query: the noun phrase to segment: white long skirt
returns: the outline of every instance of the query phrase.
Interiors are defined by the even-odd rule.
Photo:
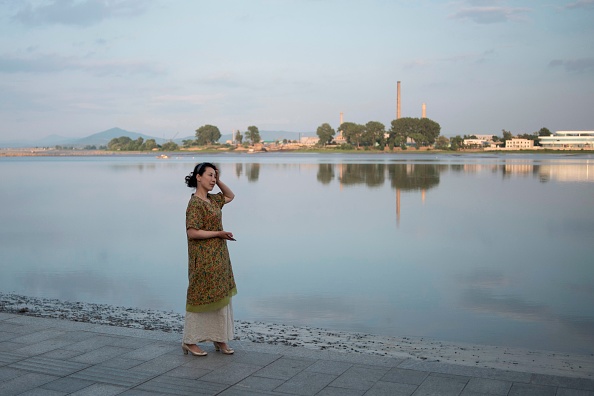
[[[202,342],[227,342],[234,338],[234,325],[232,304],[230,303],[226,306],[216,311],[195,313],[186,311],[183,335],[183,343],[188,344],[194,344]]]

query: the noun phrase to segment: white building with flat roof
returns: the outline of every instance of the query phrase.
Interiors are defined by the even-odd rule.
[[[529,139],[512,138],[512,139],[506,141],[505,144],[506,149],[533,149],[534,147],[534,141]]]
[[[299,143],[303,145],[309,146],[313,146],[317,144],[319,141],[319,137],[301,137]]]
[[[483,140],[488,142],[492,142],[493,140],[493,135],[473,135],[478,139]]]
[[[539,137],[541,146],[546,149],[594,149],[594,131],[556,131],[552,136],[543,136]]]
[[[482,148],[489,145],[489,141],[479,138],[475,139],[464,139],[462,144],[466,147],[473,148]]]

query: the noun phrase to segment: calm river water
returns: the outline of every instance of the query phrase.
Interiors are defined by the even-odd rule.
[[[147,156],[112,157],[0,158],[0,291],[33,296],[184,312],[187,281],[187,255],[185,235],[185,209],[192,190],[186,187],[183,180],[197,162],[208,160],[221,166],[223,179],[238,196],[223,210],[225,229],[234,233],[237,241],[229,244],[239,292],[234,301],[235,319],[280,323],[397,336],[424,336],[445,340],[594,354],[594,155],[420,155],[219,154],[199,157],[181,156],[163,160]]]

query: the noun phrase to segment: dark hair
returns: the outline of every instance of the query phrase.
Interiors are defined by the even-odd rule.
[[[203,162],[196,165],[193,170],[189,175],[185,177],[185,182],[189,188],[196,188],[197,184],[196,175],[201,175],[205,172],[206,168],[210,167],[216,171],[218,171],[217,167],[211,163],[207,162]]]

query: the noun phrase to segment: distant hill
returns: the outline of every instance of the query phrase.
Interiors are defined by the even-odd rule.
[[[87,146],[106,146],[112,139],[126,136],[134,140],[141,137],[145,140],[154,138],[157,144],[162,144],[170,140],[169,139],[159,138],[115,127],[104,131],[99,132],[83,138],[70,138],[57,135],[51,135],[41,139],[33,140],[13,140],[0,142],[0,147],[5,148],[38,147],[70,146],[80,148]],[[259,131],[262,141],[271,141],[287,139],[290,140],[297,140],[301,137],[316,135],[312,132],[263,131]],[[172,140],[181,146],[184,140],[194,140],[196,135],[192,135]],[[233,134],[224,134],[218,141],[224,143],[229,140],[233,140]]]
[[[53,147],[57,145],[64,146],[70,146],[80,148],[87,146],[97,146],[95,147],[106,146],[112,139],[126,136],[136,141],[140,136],[145,140],[150,139],[154,139],[159,145],[167,141],[162,138],[158,138],[135,132],[125,130],[120,128],[115,127],[104,131],[99,132],[83,138],[69,138],[57,135],[53,135],[37,140],[16,140],[0,142],[0,147],[10,148],[29,147]]]

